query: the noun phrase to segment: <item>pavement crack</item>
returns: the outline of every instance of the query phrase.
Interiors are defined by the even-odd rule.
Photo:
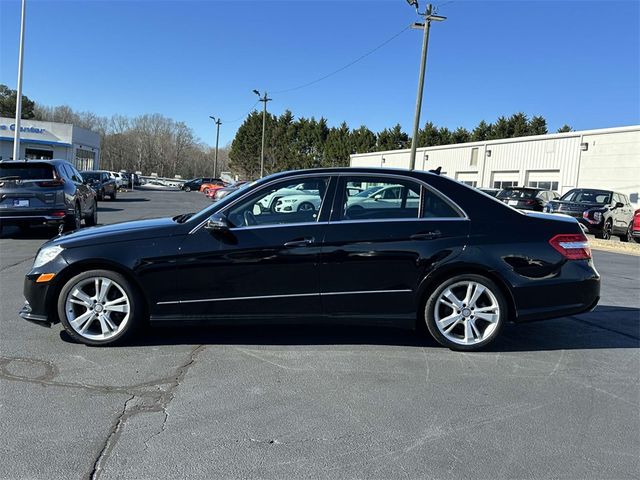
[[[25,262],[30,261],[34,258],[33,257],[29,257],[11,264],[4,266],[1,270],[0,268],[0,272],[2,272],[18,265]]]
[[[92,480],[98,479],[102,471],[104,465],[110,456],[117,441],[121,433],[128,416],[128,404],[136,397],[133,395],[125,401],[122,412],[119,415],[115,420],[105,441],[94,463],[88,478]]]

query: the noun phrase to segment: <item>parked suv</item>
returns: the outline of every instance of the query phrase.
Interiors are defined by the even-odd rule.
[[[64,225],[67,230],[79,229],[83,218],[87,225],[95,225],[97,221],[97,204],[95,191],[83,182],[82,176],[69,162],[62,160],[33,160],[29,161],[8,161],[0,162],[0,226],[11,225],[26,228],[31,225]]]
[[[558,192],[532,187],[520,187],[514,186],[504,188],[497,194],[496,198],[513,207],[522,210],[543,211],[548,202],[559,197]]]
[[[551,213],[562,213],[576,218],[587,228],[590,233],[594,234],[599,238],[608,239],[613,235],[619,236],[622,241],[629,241],[629,227],[632,223],[634,211],[627,196],[618,192],[596,189],[572,189],[557,200],[552,200],[544,210]]]
[[[217,179],[209,177],[198,177],[200,178],[195,178],[184,183],[180,188],[187,192],[193,191],[191,190],[199,191],[201,186],[205,183],[209,183]]]
[[[97,200],[102,201],[107,195],[112,200],[116,200],[117,190],[117,186],[115,180],[110,175],[108,171],[82,171],[81,173],[82,177],[86,184],[92,187],[97,192]]]

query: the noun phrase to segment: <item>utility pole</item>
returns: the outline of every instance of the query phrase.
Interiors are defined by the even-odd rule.
[[[26,0],[22,0],[21,5],[21,25],[20,34],[19,55],[16,102],[16,109],[13,154],[13,160],[18,160],[20,155],[20,137],[22,101],[22,87],[23,65],[24,42],[25,24],[26,4]]]
[[[261,152],[260,173],[260,178],[264,177],[264,160],[265,140],[266,122],[267,106],[267,102],[273,100],[270,98],[268,98],[267,91],[265,90],[263,97],[257,89],[252,91],[259,97],[261,102],[263,102],[263,115],[262,138]]]
[[[428,4],[427,9],[424,13],[419,13],[418,0],[406,0],[410,5],[415,6],[417,14],[424,17],[424,23],[414,23],[412,28],[423,29],[423,35],[422,50],[417,94],[410,154],[410,161],[409,170],[415,170],[416,154],[418,140],[418,136],[423,95],[424,83],[429,36],[430,25],[431,21],[443,21],[447,18],[433,14],[432,4]]]
[[[217,125],[216,142],[215,150],[214,165],[214,172],[213,177],[217,179],[217,170],[218,156],[219,134],[220,130],[220,126],[222,123],[220,118],[217,118],[217,119],[213,116],[209,116],[215,123]]]

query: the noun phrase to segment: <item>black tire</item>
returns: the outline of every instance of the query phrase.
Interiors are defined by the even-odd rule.
[[[135,286],[121,274],[108,270],[89,270],[73,277],[67,281],[60,291],[57,302],[57,310],[60,321],[68,334],[75,340],[81,343],[92,346],[109,346],[119,344],[131,338],[139,327],[145,314],[144,301]],[[118,324],[118,319],[114,318],[110,320],[119,330],[109,337],[104,339],[88,338],[88,336],[95,336],[100,330],[101,321],[94,319],[88,321],[89,325],[85,334],[79,333],[72,325],[68,315],[76,313],[72,309],[79,308],[81,313],[84,306],[80,305],[71,307],[67,303],[67,299],[73,290],[84,281],[88,280],[87,285],[91,285],[94,278],[106,278],[117,285],[124,293],[128,300],[128,317],[123,312]],[[93,307],[90,312],[94,312],[98,309]],[[66,308],[70,308],[69,313]]]
[[[103,188],[97,192],[97,200],[99,201],[103,201],[105,196]]]
[[[628,242],[632,240],[633,236],[632,234],[633,222],[630,222],[625,233],[625,234],[619,236],[621,242]]]
[[[81,228],[81,222],[82,218],[81,215],[81,211],[79,206],[76,202],[74,209],[74,214],[68,215],[66,216],[64,222],[64,231],[68,232],[77,230]]]
[[[462,274],[450,278],[443,282],[434,290],[428,294],[422,314],[422,318],[431,336],[441,345],[453,350],[464,351],[474,351],[482,349],[494,341],[499,335],[501,329],[508,318],[508,306],[501,289],[491,280],[483,276],[474,274]],[[464,333],[466,324],[471,319],[473,324],[488,337],[476,341],[474,336],[474,344],[458,343],[444,335],[436,323],[436,308],[443,309],[451,308],[440,304],[439,299],[448,289],[452,291],[457,288],[464,289],[465,282],[470,282],[481,285],[486,289],[477,302],[483,302],[485,297],[493,303],[497,303],[498,310],[496,322],[490,322],[480,319],[480,324],[475,324],[479,319],[474,317],[471,307],[466,305],[461,311],[469,311],[470,316],[461,321],[462,323],[456,321],[450,336],[455,337],[459,336],[460,328]]]
[[[278,213],[276,212],[276,208],[278,201],[283,197],[276,197],[272,199],[271,204],[268,211],[269,211],[272,213]]]
[[[598,232],[596,235],[597,238],[606,240],[610,240],[612,235],[613,228],[611,219],[609,219],[604,223],[602,231]]]
[[[110,196],[111,201],[115,201],[117,196],[117,189],[114,188],[114,189],[111,195]]]
[[[315,207],[312,203],[308,202],[302,202],[298,207],[297,211],[300,212],[311,212],[315,213]]]
[[[88,226],[93,226],[97,225],[98,221],[98,209],[97,202],[94,202],[93,208],[91,214],[85,218],[85,224]]]
[[[191,191],[191,187],[189,186],[185,186],[184,189],[185,192],[189,192]]]

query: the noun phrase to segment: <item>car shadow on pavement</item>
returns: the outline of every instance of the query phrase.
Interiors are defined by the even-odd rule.
[[[47,240],[55,237],[58,233],[58,227],[32,226],[26,229],[22,229],[15,227],[8,226],[3,228],[0,238],[4,238],[28,240]]]
[[[98,206],[98,211],[99,213],[106,212],[113,212],[122,211],[125,209],[123,208],[118,208],[108,207]]]
[[[116,202],[124,201],[125,202],[147,202],[151,200],[148,198],[140,197],[132,198],[126,197],[124,198],[119,198]]]
[[[147,328],[123,347],[170,345],[289,345],[373,345],[442,348],[428,334],[399,328],[365,326],[319,325],[257,325],[217,326],[211,325],[183,326],[175,325]],[[602,306],[589,314],[552,320],[519,324],[507,324],[496,341],[485,350],[489,352],[543,351],[550,350],[633,348],[640,348],[640,308]],[[64,341],[75,342],[63,330],[60,335]]]

